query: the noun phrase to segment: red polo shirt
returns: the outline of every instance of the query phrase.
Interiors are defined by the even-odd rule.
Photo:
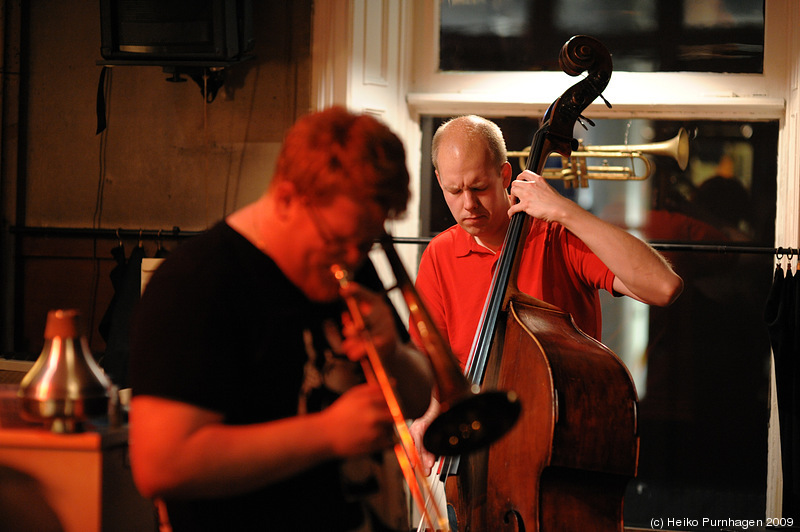
[[[455,225],[435,237],[423,252],[415,285],[433,320],[463,367],[467,360],[480,319],[499,253],[495,254],[479,244],[459,226]],[[517,285],[525,293],[554,305],[570,313],[578,326],[589,335],[599,340],[602,327],[601,311],[598,290],[603,288],[612,294],[614,275],[588,248],[583,242],[559,224],[532,219],[530,230],[524,245]]]

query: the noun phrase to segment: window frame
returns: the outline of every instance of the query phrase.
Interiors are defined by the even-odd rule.
[[[786,63],[791,59],[786,46],[792,33],[788,23],[790,7],[781,2],[770,2],[765,14],[764,74],[734,74],[679,72],[649,73],[613,72],[608,86],[603,94],[612,105],[610,110],[600,101],[590,104],[585,113],[587,117],[620,118],[626,117],[670,119],[683,118],[773,120],[783,118],[785,110]],[[418,115],[449,115],[467,113],[514,116],[541,116],[554,99],[579,80],[560,72],[443,72],[438,69],[440,4],[436,2],[418,2],[414,28],[413,75],[407,101],[411,112]],[[675,91],[674,86],[682,86],[682,91]]]

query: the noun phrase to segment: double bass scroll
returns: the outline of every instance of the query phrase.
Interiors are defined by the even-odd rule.
[[[550,105],[543,118],[543,124],[534,135],[526,168],[540,175],[549,155],[554,152],[568,158],[579,143],[573,136],[574,123],[583,118],[581,114],[602,92],[610,79],[612,66],[610,54],[600,42],[590,36],[578,35],[568,40],[561,49],[558,62],[571,77],[588,70],[586,77],[568,89]],[[518,267],[518,247],[528,227],[529,219],[525,213],[516,213],[511,220],[478,329],[467,364],[468,375],[473,382],[482,383],[489,353],[502,309],[507,307],[508,294],[516,290],[516,274]]]

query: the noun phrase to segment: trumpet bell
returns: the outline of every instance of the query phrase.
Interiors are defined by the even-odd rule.
[[[681,170],[685,170],[688,164],[689,152],[689,135],[687,131],[681,127],[675,137],[666,141],[654,143],[637,145],[588,146],[583,149],[587,152],[599,152],[602,154],[613,154],[614,157],[635,157],[645,155],[657,155],[670,157],[675,160]]]
[[[517,394],[512,391],[491,390],[472,395],[461,399],[438,416],[428,428],[423,438],[425,448],[436,455],[445,456],[453,456],[469,453],[485,447],[493,443],[508,432],[518,420],[521,411],[521,407]]]
[[[674,152],[674,157],[679,167],[682,171],[685,170],[688,164],[689,154],[689,137],[688,133],[684,128],[680,128],[678,135],[666,144],[665,149],[665,153],[671,157]]]

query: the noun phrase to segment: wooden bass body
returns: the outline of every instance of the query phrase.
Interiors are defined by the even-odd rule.
[[[495,340],[484,383],[491,387],[517,390],[523,411],[517,425],[503,438],[487,449],[461,459],[457,475],[447,478],[448,499],[455,508],[459,532],[506,531],[623,531],[623,499],[627,484],[636,474],[638,461],[637,396],[634,384],[626,367],[612,351],[577,328],[569,314],[534,298],[518,293],[511,298],[502,328]],[[498,349],[515,357],[495,356]]]

